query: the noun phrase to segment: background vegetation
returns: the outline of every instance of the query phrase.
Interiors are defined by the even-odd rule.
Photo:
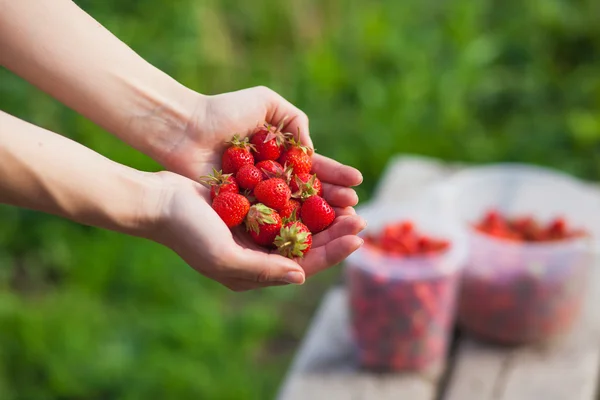
[[[80,0],[79,4],[144,57],[188,86],[207,94],[264,84],[278,91],[308,113],[317,150],[361,169],[366,177],[360,196],[366,201],[389,157],[399,152],[421,153],[446,159],[479,162],[514,160],[553,166],[587,179],[600,179],[600,4],[595,0],[551,0],[526,2],[514,0],[368,0],[252,0],[177,0],[104,1]],[[234,295],[192,272],[169,251],[146,241],[76,225],[47,215],[0,206],[0,399],[265,399],[273,397],[320,294],[340,270],[329,271],[301,288],[284,288]],[[0,109],[69,136],[119,162],[144,170],[156,170],[160,167],[5,70],[0,70]]]

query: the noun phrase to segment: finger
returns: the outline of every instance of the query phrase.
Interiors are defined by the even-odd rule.
[[[352,207],[333,207],[336,217],[343,216],[352,215],[356,215],[356,212],[354,208]]]
[[[337,238],[323,246],[315,248],[308,252],[304,258],[298,261],[303,268],[307,277],[315,274],[341,262],[362,245],[363,241],[360,237],[353,235],[348,235]]]
[[[350,188],[341,186],[324,183],[322,183],[323,189],[323,196],[328,203],[333,206],[339,207],[343,207],[354,206],[358,203],[358,196],[354,190]]]
[[[312,158],[313,164],[313,172],[317,174],[321,180],[321,181],[342,186],[356,186],[362,183],[363,178],[361,173],[357,169],[340,163],[339,162],[319,154],[314,154]]]
[[[262,251],[247,249],[243,249],[236,256],[229,268],[231,268],[233,277],[244,280],[257,283],[282,282],[296,284],[303,284],[305,280],[305,275],[303,270],[297,263],[292,260],[276,254],[270,254]]]
[[[353,216],[344,216],[336,219],[330,227],[323,231],[313,236],[313,240],[312,247],[315,248],[322,246],[340,237],[348,235],[355,235],[362,231],[366,226],[366,221],[358,215]]]

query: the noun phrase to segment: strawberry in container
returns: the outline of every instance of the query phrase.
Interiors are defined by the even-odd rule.
[[[441,364],[445,358],[453,325],[455,305],[461,263],[462,245],[447,227],[442,227],[441,220],[428,213],[415,210],[402,212],[397,208],[374,207],[362,214],[369,222],[371,228],[365,236],[365,245],[348,259],[346,273],[350,301],[351,325],[360,364],[364,368],[382,370],[424,370]]]
[[[510,218],[492,209],[474,226],[471,240],[472,248],[469,263],[472,269],[464,276],[459,312],[462,325],[470,332],[481,338],[508,344],[515,344],[552,338],[569,331],[579,315],[588,267],[589,257],[581,248],[588,235],[584,230],[571,228],[564,218],[558,217],[543,223],[530,216]]]
[[[472,169],[459,174],[447,182],[454,190],[450,203],[456,222],[463,227],[469,250],[462,281],[458,315],[460,324],[465,331],[481,339],[502,344],[518,344],[552,340],[569,333],[577,321],[584,298],[588,273],[593,261],[592,251],[593,237],[598,238],[600,233],[600,200],[582,183],[566,175],[543,168],[514,164],[502,164]]]

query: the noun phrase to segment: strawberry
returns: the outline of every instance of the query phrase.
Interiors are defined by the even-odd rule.
[[[263,179],[261,171],[253,165],[246,164],[241,167],[238,171],[236,175],[236,180],[240,188],[251,190]]]
[[[266,160],[276,160],[280,157],[282,149],[286,141],[286,137],[290,135],[281,132],[284,121],[282,121],[278,127],[266,123],[262,126],[258,127],[250,141],[255,147],[254,156],[255,161],[258,162]]]
[[[300,210],[301,204],[300,202],[294,199],[290,199],[289,201],[283,209],[281,209],[279,213],[282,218],[292,218],[292,214],[298,215]]]
[[[291,196],[291,191],[286,182],[279,178],[271,178],[266,180],[259,182],[254,189],[254,195],[258,201],[278,211],[285,208]]]
[[[405,220],[385,225],[381,231],[376,236],[366,236],[365,242],[373,248],[381,251],[385,254],[399,257],[424,256],[434,254],[445,250],[449,248],[451,242],[441,239],[433,238],[418,232],[413,223],[409,220]]]
[[[546,229],[546,235],[550,240],[555,239],[560,239],[565,237],[567,232],[567,226],[566,222],[564,218],[558,217],[551,221],[548,225]]]
[[[243,195],[235,193],[225,192],[221,193],[213,200],[212,207],[230,229],[242,223],[248,212],[250,207],[250,203]]]
[[[273,246],[273,243],[282,226],[282,220],[279,214],[274,210],[260,203],[259,203],[251,207],[246,218],[246,228],[256,243],[263,246]]]
[[[210,195],[212,201],[220,193],[228,192],[235,193],[239,193],[239,188],[237,183],[234,177],[230,174],[223,174],[222,171],[218,171],[213,168],[213,174],[208,175],[200,177],[200,181],[206,185],[210,186]]]
[[[543,235],[544,233],[537,221],[533,217],[529,216],[526,216],[517,218],[510,222],[510,226],[513,231],[520,235],[523,240],[528,241],[539,241],[543,239]]]
[[[566,239],[577,235],[577,231],[569,228],[567,222],[564,218],[558,217],[551,221],[545,226],[531,216],[526,215],[510,218],[496,211],[492,210],[485,215],[474,227],[481,232],[498,238],[516,241],[533,242],[542,242]]]
[[[278,236],[275,239],[274,243],[281,255],[289,258],[302,257],[309,251],[312,245],[312,236],[311,232],[306,225],[298,221],[292,221],[285,224],[281,229]]]
[[[271,178],[280,178],[287,182],[286,183],[290,181],[292,173],[292,168],[288,166],[283,167],[276,161],[270,160],[266,160],[257,163],[256,166],[263,174],[263,180]]]
[[[300,217],[302,221],[310,230],[314,234],[315,234],[327,228],[335,220],[335,212],[331,206],[321,197],[317,195],[314,195],[305,200],[301,207],[300,213]]]
[[[385,252],[408,255],[415,254],[418,252],[418,236],[415,232],[413,223],[409,221],[404,221],[398,224],[391,224],[386,226],[382,231],[380,241],[381,247]]]
[[[248,143],[248,138],[240,139],[239,135],[236,135],[227,143],[231,145],[225,151],[222,157],[222,168],[224,172],[234,174],[244,165],[254,165],[254,158],[250,152],[254,147],[253,145]]]
[[[261,161],[256,163],[255,166],[260,170],[263,175],[263,180],[269,179],[274,176],[271,175],[277,174],[278,171],[283,171],[283,167],[276,161],[270,160]]]
[[[300,174],[295,176],[290,182],[290,188],[292,191],[292,196],[299,199],[304,200],[314,195],[323,196],[323,191],[321,181],[317,178],[316,174]]]
[[[308,148],[302,145],[297,141],[292,138],[288,140],[288,149],[284,151],[279,160],[280,165],[288,165],[292,167],[294,173],[298,175],[311,172],[312,166],[312,160]]]

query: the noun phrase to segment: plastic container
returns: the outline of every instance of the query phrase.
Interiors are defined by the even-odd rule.
[[[377,233],[388,223],[403,220],[411,220],[419,232],[451,241],[449,249],[438,254],[408,258],[390,257],[366,245],[349,257],[346,264],[346,275],[349,292],[352,331],[355,341],[359,364],[364,368],[382,370],[423,370],[438,364],[445,358],[455,315],[457,288],[459,283],[461,262],[465,254],[464,243],[458,239],[457,231],[430,212],[414,207],[405,207],[401,209],[396,205],[373,205],[358,212],[368,221],[367,232]]]
[[[592,240],[600,230],[600,201],[581,183],[565,175],[540,168],[513,164],[478,168],[459,174],[447,183],[454,189],[451,205],[458,222],[465,230],[469,252],[462,283],[458,314],[459,322],[465,330],[483,339],[504,344],[516,344],[554,339],[570,331],[578,317],[585,291],[586,278],[592,263]],[[517,242],[496,238],[475,230],[472,225],[492,208],[507,216],[530,215],[544,223],[557,216],[563,216],[570,226],[585,229],[592,237],[567,239],[549,242]]]

